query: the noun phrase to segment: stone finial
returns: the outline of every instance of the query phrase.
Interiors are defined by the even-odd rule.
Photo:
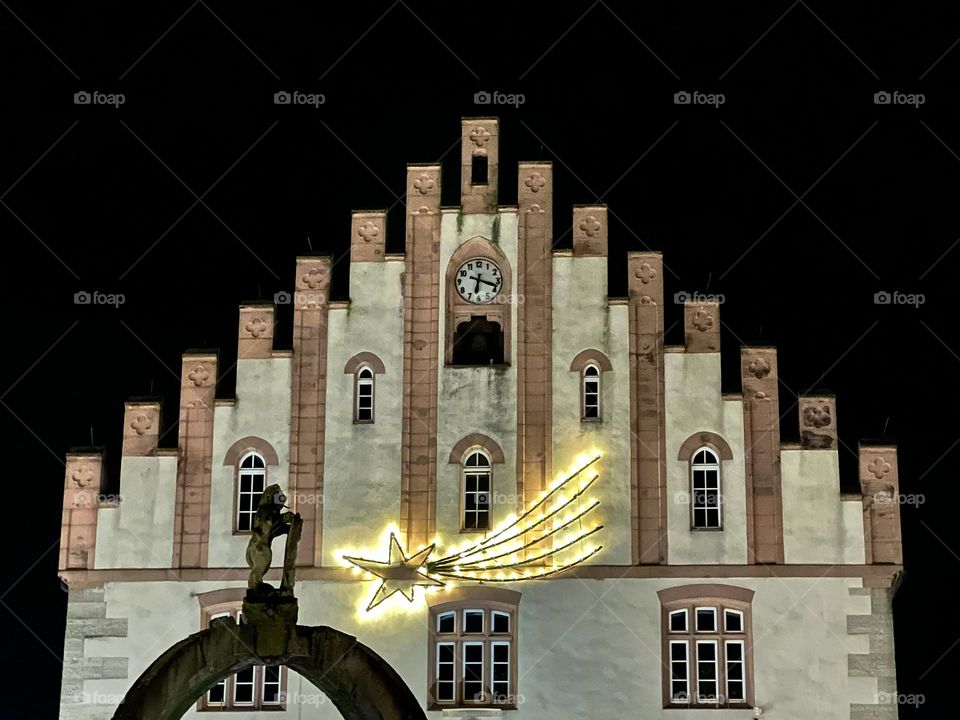
[[[238,345],[238,359],[267,359],[272,357],[275,313],[273,305],[244,305],[240,307],[239,316]]]
[[[587,256],[606,257],[608,244],[608,215],[606,206],[598,205],[591,206],[573,206],[573,253],[574,257]]]
[[[99,501],[103,477],[103,456],[97,452],[71,453],[66,456],[60,551],[60,569],[93,569],[94,563]]]
[[[741,377],[744,400],[759,399],[765,399],[778,400],[778,385],[777,352],[775,347],[742,347],[741,352]]]
[[[327,305],[329,301],[332,263],[330,256],[322,256],[318,257],[297,257],[297,262],[294,302],[295,310],[314,309]]]
[[[630,252],[627,257],[628,275],[628,294],[630,299],[641,305],[663,305],[663,276],[662,255],[657,252]]]
[[[801,446],[804,449],[821,449],[836,450],[838,445],[836,409],[836,401],[833,395],[816,395],[814,396],[800,396],[798,405]]]
[[[711,353],[720,351],[720,331],[719,302],[685,302],[684,307],[684,322],[685,348],[687,353]]]
[[[902,551],[899,480],[896,447],[891,445],[870,446],[861,444],[859,448],[859,477],[863,498],[866,559],[868,563],[902,564]]]
[[[463,118],[462,123],[461,152],[461,204],[463,213],[491,213],[496,211],[498,196],[498,173],[499,121],[495,118]]]
[[[379,262],[384,260],[386,239],[386,211],[353,211],[351,221],[351,262]]]
[[[122,456],[127,457],[145,457],[155,454],[158,444],[161,421],[161,405],[159,401],[140,402],[135,400],[125,403],[122,448]]]

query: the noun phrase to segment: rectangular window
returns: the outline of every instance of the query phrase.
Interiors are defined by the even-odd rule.
[[[495,634],[505,634],[510,632],[510,613],[498,611],[492,611],[492,632]]]
[[[717,641],[697,641],[696,645],[697,655],[697,699],[699,703],[718,702],[718,678]]]
[[[253,705],[255,700],[254,692],[255,686],[255,667],[251,666],[236,673],[234,677],[234,693],[233,697],[234,705]]]
[[[438,702],[450,703],[455,702],[455,643],[447,642],[438,643],[436,647],[437,651],[436,660],[437,665],[436,672],[437,681],[436,686],[436,698]]]
[[[695,609],[696,617],[696,632],[701,633],[713,633],[717,631],[717,621],[716,608],[710,607],[698,607]]]
[[[510,642],[493,642],[491,646],[491,687],[493,695],[493,702],[502,704],[509,701],[510,693]]]
[[[681,610],[673,611],[669,613],[669,632],[674,633],[683,633],[687,632],[687,612],[686,608]]]
[[[489,518],[490,514],[490,473],[486,470],[472,471],[465,472],[464,521],[464,528],[481,530],[490,528]]]
[[[441,634],[449,634],[455,632],[455,623],[456,613],[452,612],[445,612],[447,613],[442,613],[437,616],[437,632]]]
[[[725,645],[727,702],[746,702],[746,695],[744,665],[744,641],[727,641]]]
[[[277,705],[281,703],[281,668],[278,666],[265,666],[262,670],[263,674],[262,691],[262,704],[267,705]]]
[[[483,668],[484,664],[484,644],[480,642],[467,642],[462,644],[463,660],[463,698],[465,702],[484,702],[483,678],[484,674]]]
[[[743,633],[743,613],[737,610],[725,609],[724,612],[724,632],[729,633]]]
[[[687,641],[671,641],[669,645],[670,651],[670,697],[672,702],[685,703],[689,701],[689,678],[688,645]]]
[[[468,610],[464,610],[463,631],[466,634],[478,634],[483,633],[484,611],[477,609],[472,609]]]

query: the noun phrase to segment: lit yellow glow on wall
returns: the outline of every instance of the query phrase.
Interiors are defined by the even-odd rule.
[[[584,472],[600,459],[600,453],[578,454],[573,468],[559,477],[520,515],[512,514],[499,523],[482,541],[449,547],[444,554],[437,550],[439,539],[424,548],[402,548],[399,542],[400,530],[393,522],[381,532],[376,548],[341,548],[335,552],[345,567],[351,567],[352,574],[364,579],[373,591],[357,604],[357,617],[365,620],[382,618],[401,613],[418,613],[424,609],[426,592],[443,592],[467,580],[481,583],[506,583],[546,577],[565,571],[590,559],[603,548],[592,538],[603,529],[594,512],[601,501],[585,499],[583,494],[600,478],[598,474]],[[383,602],[397,593],[407,600]],[[422,586],[423,592],[413,592],[416,585]],[[385,560],[383,548],[388,547]],[[441,557],[429,559],[435,554]]]

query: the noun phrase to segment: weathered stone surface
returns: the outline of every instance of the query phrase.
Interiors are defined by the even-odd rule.
[[[65,637],[70,638],[109,637],[126,637],[128,632],[127,618],[99,618],[95,619],[67,619]]]
[[[303,676],[326,694],[346,720],[427,720],[419,703],[400,677],[383,659],[355,638],[330,628],[294,626],[284,633],[286,643],[282,653],[268,656],[256,655],[257,634],[265,629],[249,623],[238,625],[231,619],[224,619],[174,645],[156,660],[133,685],[113,716],[114,720],[178,720],[211,685],[245,667],[256,664],[283,664]]]

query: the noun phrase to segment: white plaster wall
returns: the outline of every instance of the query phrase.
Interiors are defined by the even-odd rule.
[[[493,523],[494,527],[516,510],[516,457],[517,385],[516,360],[518,331],[516,305],[511,314],[511,365],[507,367],[448,368],[444,366],[446,288],[443,279],[452,254],[461,243],[476,236],[493,240],[493,226],[496,219],[500,221],[498,244],[511,266],[514,295],[517,287],[517,218],[515,210],[502,210],[497,214],[469,214],[461,216],[462,228],[457,230],[457,210],[444,210],[442,216],[439,272],[441,277],[440,332],[438,352],[439,380],[437,462],[437,534],[442,546],[458,545],[466,539],[460,532],[460,482],[459,465],[448,463],[451,450],[461,438],[472,433],[482,433],[496,441],[504,452],[505,462],[493,467]]]
[[[862,507],[861,502],[843,502],[840,493],[838,454],[836,450],[797,450],[781,450],[781,466],[785,563],[859,564],[865,562],[864,549]]]
[[[120,497],[118,507],[98,509],[98,517],[95,565],[96,569],[117,568],[165,568],[171,566],[173,554],[173,536],[176,484],[177,460],[176,456],[155,456],[151,457],[123,457],[121,463]]]
[[[324,564],[341,565],[340,550],[354,547],[379,534],[388,522],[400,522],[403,355],[402,261],[352,263],[350,283],[351,302],[348,309],[331,309],[329,316],[329,334],[324,468],[323,529]],[[383,361],[385,373],[375,375],[374,424],[354,424],[353,419],[354,375],[343,373],[347,361],[359,352],[372,352]]]
[[[624,305],[607,306],[607,257],[554,257],[553,262],[553,468],[556,479],[575,469],[577,455],[600,453],[603,459],[594,467],[600,476],[584,500],[599,499],[602,505],[592,512],[591,521],[603,521],[604,527],[596,539],[604,548],[595,558],[595,563],[629,565],[632,561],[630,466],[629,308]],[[602,422],[581,422],[580,373],[570,371],[570,364],[577,353],[590,348],[600,350],[610,361],[614,370],[602,373]]]
[[[725,401],[721,395],[720,353],[665,353],[667,498],[668,552],[669,564],[745,564],[747,560],[747,532],[743,418],[742,402],[738,400]],[[680,447],[690,436],[703,431],[719,434],[729,445],[733,455],[732,460],[722,462],[721,476],[723,511],[723,530],[691,530],[689,464],[677,459]]]
[[[236,441],[248,436],[255,436],[264,439],[276,450],[280,463],[267,466],[267,485],[277,483],[286,491],[288,484],[292,360],[288,357],[267,359],[240,359],[237,364],[236,402],[232,405],[219,405],[215,408],[208,563],[210,567],[230,567],[243,566],[248,535],[234,533],[235,479],[235,467],[222,465],[228,450]],[[274,566],[282,564],[282,559],[275,555]]]
[[[514,585],[522,594],[518,624],[520,709],[504,713],[520,720],[553,720],[638,717],[667,720],[700,720],[703,710],[662,709],[661,689],[661,638],[658,590],[694,582],[690,580],[638,579],[581,580],[574,578]],[[847,591],[860,585],[860,579],[828,578],[755,578],[719,580],[715,582],[754,589],[753,628],[756,702],[772,720],[815,717],[824,720],[847,720],[850,699],[868,691],[847,678],[847,654],[863,651],[863,637],[846,635],[846,615],[863,611]],[[86,681],[85,693],[120,697],[155,657],[175,642],[200,629],[200,607],[193,594],[240,583],[109,583],[107,587],[108,615],[128,617],[130,636],[87,641],[87,656],[129,656],[131,679]],[[374,589],[375,582],[307,583],[298,584],[301,625],[328,625],[355,636],[391,664],[421,702],[425,702],[427,677],[427,611],[421,598],[413,610],[396,603],[375,619],[366,618],[356,610]],[[314,720],[340,717],[334,707],[307,682],[292,675],[287,692],[301,699],[278,716]],[[749,710],[713,711],[718,717],[745,718]],[[256,713],[235,715],[241,720],[256,717]],[[199,716],[193,709],[185,717]]]

